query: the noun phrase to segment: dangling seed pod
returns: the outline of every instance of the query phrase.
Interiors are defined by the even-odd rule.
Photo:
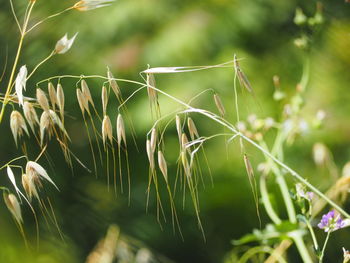
[[[39,88],[37,88],[36,91],[36,96],[37,102],[38,102],[40,106],[43,110],[48,112],[50,108],[49,107],[49,103],[47,98],[44,92]]]
[[[179,116],[177,114],[176,117],[176,128],[179,140],[179,142],[181,142],[182,132],[181,120]]]
[[[20,205],[15,195],[11,193],[9,194],[8,194],[4,192],[3,195],[5,203],[7,207],[19,225],[20,224],[23,222]]]
[[[87,101],[82,92],[80,89],[77,89],[76,92],[76,94],[79,106],[83,115],[84,115],[85,111],[85,110],[89,113],[88,101]]]
[[[39,124],[39,120],[36,112],[34,107],[33,106],[30,102],[26,101],[25,103],[24,101],[23,109],[24,115],[30,127],[34,134],[35,131],[34,128],[36,124]]]
[[[64,112],[65,98],[63,89],[61,84],[59,82],[57,85],[57,103],[60,110],[60,115],[63,120]]]
[[[81,85],[82,93],[87,101],[90,102],[93,107],[94,105],[94,104],[90,91],[89,87],[88,87],[87,83],[84,79],[81,81]]]
[[[223,104],[221,100],[221,99],[218,94],[214,94],[214,98],[215,104],[221,116],[221,117],[225,117],[224,116],[226,112]]]
[[[158,162],[159,168],[161,171],[165,179],[166,183],[168,183],[168,181],[167,166],[166,161],[162,152],[160,151],[158,151]]]
[[[111,121],[109,117],[110,116],[105,115],[102,124],[102,136],[104,147],[106,147],[106,141],[108,139],[112,145],[113,142],[112,127]]]
[[[121,145],[121,144],[122,139],[126,147],[126,138],[125,127],[123,119],[121,114],[118,114],[117,121],[117,126],[116,124],[117,130],[117,140],[119,145]]]
[[[152,141],[148,140],[146,142],[146,150],[150,165],[151,170],[154,170],[154,155],[151,148],[151,142]]]
[[[194,137],[199,137],[198,131],[195,125],[193,120],[189,117],[188,118],[188,123],[187,121],[188,127],[188,129],[190,133],[191,140],[193,140],[196,138]]]
[[[10,127],[15,141],[16,147],[17,145],[17,139],[23,136],[23,130],[29,136],[28,130],[23,117],[18,111],[14,110],[15,111],[12,111],[10,118]]]
[[[108,100],[108,93],[106,88],[103,84],[102,88],[102,92],[101,94],[102,102],[103,114],[105,117],[107,108]]]
[[[108,67],[107,70],[107,75],[110,87],[111,87],[116,96],[119,101],[123,100],[122,99],[121,95],[121,91],[120,88],[115,80],[113,75],[109,69]]]
[[[151,134],[151,149],[152,153],[154,153],[156,148],[157,140],[157,132],[155,128],[153,128]]]
[[[53,109],[55,109],[55,105],[58,105],[57,100],[56,90],[55,90],[54,86],[50,81],[48,84],[48,92],[51,103]]]

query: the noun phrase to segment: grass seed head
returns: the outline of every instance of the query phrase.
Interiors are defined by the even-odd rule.
[[[35,180],[39,182],[39,186],[41,186],[40,180],[35,178],[32,174],[26,175],[28,174],[23,174],[22,177],[22,185],[24,189],[29,200],[30,201],[31,201],[33,196],[39,200],[39,197],[37,189],[35,184]]]
[[[77,33],[71,38],[69,40],[66,33],[59,41],[57,41],[55,48],[55,52],[58,54],[63,54],[67,52],[71,47],[72,46],[75,39],[78,33]]]
[[[17,146],[17,139],[23,136],[23,133],[26,132],[28,136],[29,135],[27,127],[25,121],[23,117],[18,111],[14,110],[15,111],[12,111],[10,118],[10,127],[16,144]]]
[[[79,11],[87,11],[103,7],[108,6],[115,0],[80,0],[82,1],[78,1],[73,7],[75,9]]]
[[[84,115],[86,109],[89,113],[88,102],[84,96],[81,90],[79,89],[77,89],[76,92],[77,100],[82,113]]]
[[[26,101],[25,103],[24,101],[23,109],[24,115],[29,125],[33,132],[34,132],[34,128],[38,123],[39,125],[39,120],[36,112],[34,107],[30,102]]]
[[[188,120],[187,122],[190,135],[191,139],[193,140],[196,138],[194,137],[199,137],[198,131],[195,125],[193,120],[189,117],[188,116]]]
[[[121,101],[121,92],[120,88],[115,79],[113,75],[109,69],[108,67],[107,70],[107,75],[110,87],[111,87],[117,98],[117,99]]]
[[[117,121],[117,126],[116,124],[117,130],[117,140],[119,145],[121,145],[121,141],[123,140],[126,147],[126,138],[125,127],[123,118],[121,114],[118,114]]]
[[[183,167],[185,175],[189,177],[191,176],[191,172],[189,163],[186,155],[186,151],[181,151],[181,160]]]
[[[52,107],[55,108],[55,105],[58,105],[57,100],[56,90],[55,90],[54,86],[50,81],[48,84],[48,92]]]
[[[176,128],[179,140],[179,142],[181,142],[182,130],[181,120],[179,116],[180,115],[176,115]]]
[[[147,90],[149,99],[151,103],[152,103],[156,102],[158,98],[157,97],[157,91],[154,89],[156,84],[155,81],[154,75],[152,74],[147,74],[146,83],[147,81]]]
[[[102,137],[104,145],[105,147],[107,139],[109,140],[111,144],[113,143],[112,126],[111,121],[109,117],[110,116],[105,115],[102,122]]]
[[[48,111],[44,111],[41,116],[40,119],[40,125],[39,123],[40,129],[40,137],[41,145],[43,145],[43,142],[45,134],[45,130],[46,130],[49,136],[50,139],[52,132],[53,127],[50,115]]]
[[[61,84],[59,82],[57,85],[57,104],[60,110],[61,117],[62,115],[63,117],[64,112],[65,98],[63,89]]]
[[[55,183],[53,181],[49,176],[46,171],[41,165],[36,162],[32,161],[28,161],[26,165],[26,174],[34,179],[34,183],[36,179],[39,180],[41,180],[38,178],[43,178],[52,184],[58,190],[59,190]]]
[[[221,99],[218,94],[214,94],[214,101],[217,108],[222,118],[225,115],[226,111],[223,104]]]
[[[150,165],[151,170],[154,170],[154,153],[152,151],[151,142],[152,141],[148,140],[146,142],[146,150]]]
[[[107,108],[108,100],[108,93],[106,88],[103,84],[102,88],[102,92],[101,94],[102,102],[103,114],[105,117]]]
[[[168,183],[167,165],[166,161],[162,152],[160,151],[158,151],[158,162],[159,168],[161,171],[164,177],[166,182]]]
[[[154,153],[156,148],[157,142],[157,132],[155,128],[153,128],[151,134],[151,149],[152,153]]]
[[[49,107],[49,103],[45,93],[39,88],[37,88],[36,91],[36,96],[37,102],[38,102],[40,106],[43,110],[48,112],[50,108]]]
[[[189,149],[187,147],[187,146],[189,142],[187,137],[185,133],[182,133],[181,140],[181,146],[183,150]]]
[[[15,90],[17,95],[18,101],[19,104],[23,106],[24,100],[23,94],[23,90],[26,90],[26,86],[27,74],[27,69],[25,65],[23,65],[20,69],[15,81]]]
[[[9,194],[4,192],[3,196],[4,198],[5,203],[7,207],[19,225],[20,224],[23,222],[20,205],[15,195],[11,193]]]
[[[81,82],[81,86],[82,92],[86,100],[91,103],[92,106],[94,106],[94,103],[91,95],[90,90],[86,81],[83,79]]]

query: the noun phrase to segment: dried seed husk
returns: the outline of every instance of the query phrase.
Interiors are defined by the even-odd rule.
[[[110,116],[105,115],[102,124],[102,137],[104,145],[106,146],[106,141],[108,139],[112,145],[113,142],[113,137],[112,132],[113,134],[111,121],[109,117]]]
[[[107,108],[108,100],[108,93],[106,88],[103,84],[102,88],[102,92],[101,94],[102,102],[103,114],[105,117]]]
[[[157,101],[157,91],[154,89],[156,84],[155,81],[154,75],[152,74],[147,74],[146,80],[148,96],[151,103],[155,103],[153,102]]]
[[[180,143],[181,141],[182,133],[182,129],[181,120],[179,116],[177,114],[176,116],[176,128],[179,140]]]
[[[29,200],[30,201],[31,201],[33,196],[39,200],[39,197],[37,189],[35,183],[35,177],[31,174],[27,175],[28,174],[23,174],[22,177],[22,185],[24,189]],[[36,179],[36,180],[40,180],[38,179]],[[42,184],[38,185],[41,186],[41,185]]]
[[[36,112],[34,107],[30,102],[26,101],[25,103],[24,101],[23,109],[24,115],[30,127],[34,134],[35,131],[34,128],[38,123],[39,125],[39,120]]]
[[[41,145],[43,145],[43,142],[45,134],[45,129],[48,133],[49,137],[51,137],[52,130],[52,126],[51,119],[50,115],[48,111],[44,111],[41,116],[40,119],[40,125],[39,123],[40,129],[40,137]]]
[[[35,176],[39,176],[43,178],[52,184],[58,191],[59,189],[49,176],[44,168],[36,162],[32,161],[28,161],[26,165],[26,173],[27,175],[35,177]]]
[[[217,108],[222,118],[224,116],[226,112],[223,104],[221,100],[221,99],[218,94],[214,94],[214,100]]]
[[[5,203],[7,207],[19,225],[20,224],[23,222],[20,205],[15,195],[11,193],[9,194],[5,192],[4,191],[3,195]]]
[[[186,151],[187,147],[188,142],[189,142],[187,137],[185,133],[182,133],[181,140],[181,146],[184,151],[185,149]]]
[[[60,110],[60,114],[62,118],[64,114],[65,99],[64,92],[61,84],[59,82],[57,85],[57,103]]]
[[[121,101],[122,100],[120,87],[119,86],[114,78],[114,77],[109,68],[107,68],[107,75],[109,84],[113,91],[119,101]]]
[[[154,169],[154,155],[151,148],[151,142],[152,141],[148,140],[146,142],[146,150],[150,165],[150,167],[153,171]]]
[[[88,101],[87,101],[82,92],[80,89],[77,89],[76,92],[76,94],[79,106],[83,115],[84,115],[85,111],[85,110],[89,113]]]
[[[50,81],[48,84],[48,92],[52,107],[55,108],[55,105],[58,105],[57,100],[56,90],[55,90],[54,86]]]
[[[86,81],[84,79],[81,81],[81,85],[82,93],[87,101],[91,103],[92,106],[94,106],[94,103],[91,95],[90,90]]]
[[[188,120],[187,122],[190,135],[191,139],[193,140],[196,138],[194,137],[199,137],[198,131],[195,125],[193,120],[189,117],[188,116]]]
[[[117,130],[117,140],[119,145],[121,145],[121,141],[123,140],[126,147],[126,138],[125,127],[123,118],[121,114],[118,114],[117,121],[117,126],[116,124]]]
[[[167,165],[166,161],[162,152],[160,151],[158,151],[158,162],[159,168],[161,171],[164,177],[166,182],[168,183]]]
[[[157,132],[155,128],[153,128],[151,134],[151,149],[152,153],[154,153],[156,148],[157,140]]]
[[[29,135],[28,130],[24,119],[23,116],[17,111],[15,110],[11,112],[10,119],[10,126],[15,142],[16,146],[17,144],[17,139],[23,136],[23,131],[25,131],[29,137]]]
[[[39,88],[37,88],[36,91],[36,96],[37,102],[38,102],[40,106],[43,110],[48,112],[50,108],[49,107],[49,103],[45,93]]]

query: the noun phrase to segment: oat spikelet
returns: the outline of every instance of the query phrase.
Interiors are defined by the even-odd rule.
[[[226,111],[223,104],[221,99],[218,94],[214,94],[214,101],[217,108],[221,116],[221,117],[225,117],[224,116],[226,112]]]
[[[65,98],[63,89],[61,84],[59,82],[57,85],[57,104],[59,108],[60,112],[60,115],[63,120],[64,112]]]
[[[151,105],[152,105],[157,102],[158,98],[157,97],[157,91],[153,88],[155,88],[155,79],[153,74],[147,74],[146,81],[147,85],[147,89],[148,95]]]
[[[189,132],[190,132],[190,136],[193,141],[196,138],[194,137],[199,137],[198,131],[195,125],[193,120],[189,117],[188,118],[188,123],[187,121]]]
[[[187,146],[189,142],[187,137],[185,133],[182,133],[181,140],[181,146],[183,150],[184,150],[188,149]]]
[[[162,152],[160,151],[158,151],[158,162],[159,168],[161,171],[165,179],[166,183],[168,183],[167,165],[166,161]]]
[[[88,102],[84,96],[81,90],[79,89],[77,89],[76,92],[77,100],[82,113],[84,116],[85,110],[89,113]]]
[[[121,145],[121,144],[122,139],[126,147],[126,137],[124,121],[121,114],[118,114],[117,121],[117,126],[116,124],[117,130],[117,140],[119,145]]]
[[[185,175],[189,177],[191,176],[191,171],[189,163],[187,158],[186,153],[185,151],[181,151],[181,160],[183,167]]]
[[[14,110],[15,111],[12,111],[10,118],[10,126],[15,142],[15,143],[17,147],[18,138],[22,137],[24,132],[29,136],[28,130],[24,119],[23,117],[18,111]]]
[[[57,100],[56,90],[55,90],[54,86],[50,81],[48,84],[48,92],[51,104],[53,109],[55,109],[55,105],[58,105]]]
[[[86,81],[84,79],[81,81],[81,85],[82,93],[87,101],[94,107],[94,103],[91,95],[90,90]]]
[[[29,200],[30,201],[31,201],[33,196],[39,200],[39,197],[37,189],[35,183],[35,181],[36,179],[40,187],[41,185],[41,184],[38,178],[34,178],[33,174],[26,175],[28,174],[23,174],[22,177],[22,185]]]
[[[107,68],[107,75],[109,84],[113,91],[120,103],[120,101],[122,101],[121,91],[119,86],[114,78],[114,77],[109,68]]]
[[[7,207],[19,225],[23,222],[20,205],[15,195],[11,193],[9,194],[5,193],[3,195],[5,203]]]
[[[176,128],[179,140],[180,143],[181,141],[182,133],[182,129],[181,120],[179,116],[180,115],[176,115],[175,120],[176,118]]]
[[[35,131],[34,128],[38,123],[39,125],[39,120],[36,112],[34,107],[30,102],[26,101],[25,103],[24,101],[23,109],[24,115],[30,127],[34,134]]]
[[[105,117],[107,108],[108,100],[108,93],[106,88],[103,84],[102,89],[102,95],[101,93],[102,102],[103,114]]]
[[[48,112],[50,108],[49,107],[49,103],[47,98],[44,92],[39,88],[37,88],[36,91],[36,96],[37,102],[38,102],[40,106],[43,110]]]
[[[48,111],[44,111],[41,116],[40,119],[40,135],[41,147],[43,144],[45,133],[45,129],[48,133],[49,137],[51,137],[52,129],[52,125],[50,115]]]
[[[148,140],[146,142],[146,150],[150,165],[151,170],[154,170],[154,155],[152,151],[151,142],[152,141]]]
[[[102,136],[104,147],[106,147],[106,143],[107,139],[109,140],[111,144],[113,143],[112,126],[111,121],[109,117],[110,116],[105,115],[102,124]]]
[[[36,162],[32,161],[28,161],[26,165],[26,174],[35,178],[35,176],[39,176],[38,178],[42,177],[43,178],[49,182],[58,190],[60,190],[59,189],[49,176],[44,168]]]
[[[151,141],[151,149],[152,153],[156,153],[155,152],[157,141],[157,132],[155,128],[153,128],[151,134],[151,138],[150,143]]]

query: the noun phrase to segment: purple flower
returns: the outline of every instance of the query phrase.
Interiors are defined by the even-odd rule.
[[[333,210],[322,216],[322,218],[320,222],[317,226],[321,229],[324,229],[325,232],[333,231],[349,226],[349,222],[350,223],[348,219],[343,220],[340,215]]]

